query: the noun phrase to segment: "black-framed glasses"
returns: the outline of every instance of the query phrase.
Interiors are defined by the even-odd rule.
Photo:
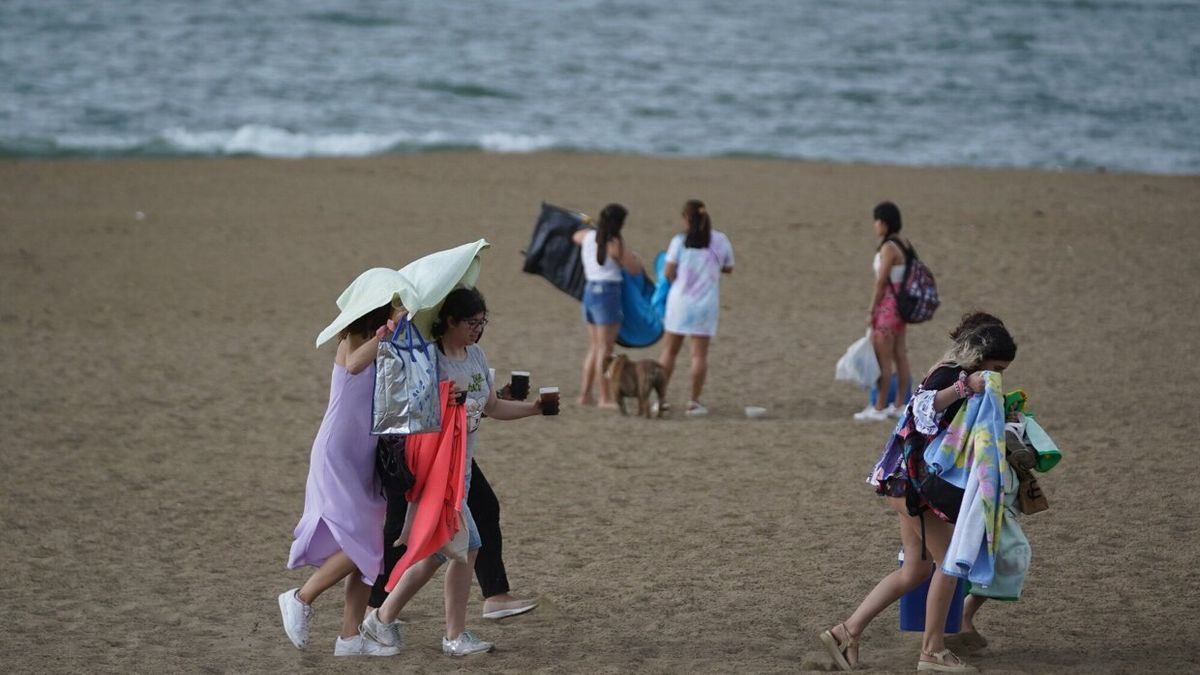
[[[488,323],[489,319],[485,317],[478,319],[467,319],[463,321],[473,330],[478,330],[484,328]]]

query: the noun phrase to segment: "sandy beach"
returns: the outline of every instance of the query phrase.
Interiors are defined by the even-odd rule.
[[[906,233],[937,276],[944,303],[931,323],[910,327],[910,359],[921,373],[945,350],[947,332],[967,309],[983,308],[1005,318],[1021,348],[1004,385],[1028,391],[1030,407],[1066,454],[1061,465],[1041,479],[1052,508],[1022,521],[1035,557],[1022,601],[987,605],[977,621],[993,646],[970,661],[988,673],[1190,673],[1199,670],[1200,496],[1189,468],[1198,448],[1200,384],[1200,177],[908,168],[731,159],[665,159],[567,154],[503,155],[444,153],[349,160],[0,161],[0,374],[4,403],[0,423],[0,668],[7,672],[430,672],[781,673],[830,668],[815,636],[847,615],[876,581],[895,566],[899,540],[894,516],[863,481],[890,427],[850,421],[866,396],[833,378],[835,360],[863,331],[871,283],[871,206],[889,198],[903,208]],[[506,564],[516,593],[542,599],[536,612],[498,624],[481,620],[477,590],[468,609],[469,626],[499,645],[496,653],[459,662],[441,657],[441,577],[408,608],[405,653],[390,659],[334,661],[331,648],[342,613],[339,589],[318,600],[314,647],[299,653],[282,634],[275,596],[308,576],[285,568],[292,529],[301,514],[310,447],[326,405],[333,349],[313,349],[314,336],[336,315],[334,299],[362,269],[401,266],[419,255],[481,238],[490,240],[479,285],[492,311],[483,346],[496,370],[529,369],[536,385],[562,386],[562,416],[485,425],[478,458],[503,503]],[[666,246],[686,198],[700,197],[736,247],[737,271],[723,283],[721,328],[710,355],[708,418],[650,421],[574,406],[586,337],[576,302],[520,268],[541,200],[595,213],[611,200],[628,206],[627,241],[647,258]],[[894,606],[869,627],[862,649],[864,665],[878,672],[913,670],[920,638],[898,632]],[[747,403],[767,407],[766,419],[745,419]],[[670,392],[678,410],[686,396],[678,378]]]

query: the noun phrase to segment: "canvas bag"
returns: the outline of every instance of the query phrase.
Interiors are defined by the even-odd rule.
[[[906,246],[893,239],[904,252],[906,260],[904,276],[897,291],[897,306],[902,319],[907,323],[921,323],[931,319],[940,303],[937,287],[933,274],[919,258],[912,245]]]
[[[439,431],[441,424],[441,407],[439,399],[437,357],[436,346],[427,342],[417,327],[404,317],[387,340],[380,340],[376,361],[376,375],[372,412],[372,434],[401,434],[408,435]]]
[[[880,373],[880,367],[870,337],[869,328],[866,335],[853,343],[837,362],[835,372],[835,380],[855,383],[867,389],[877,384]]]

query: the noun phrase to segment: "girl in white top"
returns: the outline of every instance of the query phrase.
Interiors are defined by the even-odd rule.
[[[721,274],[732,274],[734,262],[732,246],[725,234],[713,229],[704,202],[689,199],[682,211],[683,233],[676,235],[669,244],[664,272],[671,285],[666,304],[664,347],[659,361],[670,379],[684,336],[690,336],[691,362],[691,395],[685,415],[703,416],[707,411],[699,402],[707,371],[707,354],[710,341],[717,331],[719,308],[719,287]]]
[[[873,211],[875,232],[881,239],[873,260],[874,280],[868,318],[872,341],[880,368],[880,378],[877,383],[875,400],[853,418],[858,421],[882,421],[896,415],[906,401],[910,372],[906,344],[906,324],[899,312],[897,293],[905,273],[906,257],[903,243],[897,238],[902,226],[900,210],[893,202],[881,202]],[[894,367],[896,374],[897,388],[896,405],[887,405],[887,399]]]
[[[607,205],[600,213],[596,229],[583,229],[576,232],[572,239],[582,248],[581,255],[586,280],[582,309],[589,336],[589,346],[583,362],[580,405],[593,405],[592,389],[594,380],[599,380],[600,407],[617,407],[608,381],[603,375],[605,361],[611,356],[622,319],[622,270],[637,275],[642,273],[642,265],[637,255],[625,247],[621,232],[627,213],[626,208],[616,203]]]

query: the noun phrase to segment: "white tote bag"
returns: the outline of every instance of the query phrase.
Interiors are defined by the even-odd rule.
[[[876,385],[880,374],[880,367],[870,337],[869,328],[866,335],[853,343],[838,361],[836,366],[835,377],[836,381],[843,381],[855,383],[866,389]]]

